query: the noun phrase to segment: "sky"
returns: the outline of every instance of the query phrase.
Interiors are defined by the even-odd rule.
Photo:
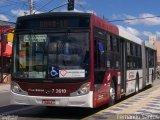
[[[90,12],[95,14],[109,21],[113,24],[118,26],[137,36],[144,40],[148,40],[148,36],[152,35],[157,37],[157,39],[160,39],[160,0],[75,0],[75,10],[73,11],[80,12]],[[22,16],[26,14],[29,14],[29,5],[28,0],[0,0],[0,20],[2,20],[12,22],[16,22],[16,20],[18,16]],[[34,11],[36,14],[46,12],[58,6],[67,2],[67,0],[33,0],[33,7]],[[52,12],[57,12],[67,11],[67,6],[66,6],[59,8]],[[128,19],[132,19],[133,20],[128,20]]]

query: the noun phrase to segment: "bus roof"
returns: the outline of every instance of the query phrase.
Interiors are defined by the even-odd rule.
[[[47,17],[62,16],[82,16],[86,17],[84,16],[88,17],[91,16],[91,13],[87,13],[75,12],[51,12],[49,13],[45,13],[35,14],[29,15],[18,17],[18,20],[28,19],[37,18],[41,18],[39,17],[43,18]]]
[[[148,41],[145,41],[145,46],[152,49],[156,50],[156,49],[155,45],[154,45]]]
[[[142,44],[142,40],[134,35],[128,32],[121,27],[118,26],[119,30],[119,36],[131,41],[138,44]]]
[[[114,25],[99,17],[93,14],[91,14],[92,19],[91,17],[93,23],[92,24],[97,27],[101,27],[100,28],[112,33],[116,35],[119,35],[119,31],[117,26]]]

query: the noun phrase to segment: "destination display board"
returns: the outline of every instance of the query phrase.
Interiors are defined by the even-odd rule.
[[[59,17],[45,18],[41,17],[43,18],[37,18],[30,20],[31,19],[23,20],[19,20],[17,25],[16,28],[17,29],[46,29],[61,28],[85,28],[90,26],[90,21],[89,17]]]

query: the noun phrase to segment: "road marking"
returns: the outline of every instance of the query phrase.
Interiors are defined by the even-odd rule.
[[[133,114],[134,113],[141,108],[145,106],[147,106],[145,105],[154,99],[154,97],[156,97],[160,96],[159,92],[160,94],[160,89],[158,89],[154,91],[153,90],[152,94],[150,94],[145,97],[139,101],[134,103],[134,104],[130,106],[125,109],[124,109],[117,114]]]
[[[143,94],[146,92],[154,89],[160,87],[160,84],[158,84],[154,86],[149,89],[145,90],[144,91],[139,93],[124,100],[116,104],[115,105],[100,111],[94,114],[82,119],[83,120],[88,120],[93,116],[97,115],[98,117],[98,115],[101,116],[103,112],[105,112],[107,110],[111,110],[115,108],[117,108],[115,107],[123,103],[124,102],[128,101],[128,100]],[[124,108],[128,110],[129,112],[130,110],[131,109],[127,109],[127,108],[130,108],[128,107],[126,108]],[[111,120],[113,119],[111,118],[106,118]],[[143,100],[141,100],[142,102],[143,104]],[[155,92],[155,94],[156,94],[156,93]],[[132,105],[131,104],[131,106],[132,106]],[[123,111],[123,110],[122,109],[122,111]],[[122,114],[122,113],[121,112],[121,114]]]

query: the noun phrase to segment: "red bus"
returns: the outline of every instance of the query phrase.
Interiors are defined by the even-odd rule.
[[[155,47],[128,33],[122,29],[109,23],[93,14],[88,13],[62,12],[55,13],[46,13],[20,17],[17,20],[15,31],[13,50],[13,65],[11,89],[11,103],[15,104],[30,105],[55,106],[80,107],[85,107],[94,108],[106,104],[113,105],[115,101],[123,97],[138,91],[148,85],[151,85],[155,77],[155,61],[156,51]]]

